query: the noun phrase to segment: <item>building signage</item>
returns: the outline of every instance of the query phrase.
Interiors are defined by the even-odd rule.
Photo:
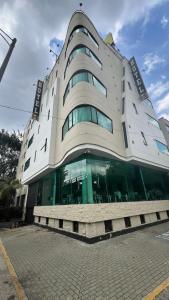
[[[37,86],[35,97],[33,110],[32,115],[32,119],[37,120],[38,120],[40,108],[42,94],[43,86],[43,81],[39,80],[38,79]]]
[[[136,61],[134,57],[132,57],[129,61],[130,69],[131,67],[132,74],[134,78],[135,83],[139,94],[142,100],[147,99],[148,97],[148,95],[143,81],[137,65]]]

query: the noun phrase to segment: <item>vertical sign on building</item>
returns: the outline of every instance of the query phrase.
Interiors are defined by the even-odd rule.
[[[146,90],[145,86],[140,73],[135,59],[133,56],[129,61],[129,63],[132,73],[137,89],[140,96],[142,100],[146,99],[148,98],[148,94]]]
[[[39,80],[38,79],[37,85],[35,97],[33,110],[32,115],[32,119],[37,120],[38,120],[40,108],[42,94],[43,86],[43,81]]]

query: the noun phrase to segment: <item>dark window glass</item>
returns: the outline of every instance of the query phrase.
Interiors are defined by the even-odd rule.
[[[49,222],[49,218],[47,217],[46,217],[46,224],[47,226]]]
[[[32,135],[32,136],[29,140],[28,145],[28,149],[30,147],[33,142],[34,135]]]
[[[50,117],[50,110],[48,110],[48,121]]]
[[[59,228],[63,228],[63,219],[59,219]]]
[[[167,214],[168,219],[169,217],[169,210],[167,210],[166,212]]]
[[[29,168],[30,164],[30,158],[25,162],[24,171],[25,171]]]
[[[47,138],[45,139],[44,152],[46,152],[47,148]]]
[[[145,224],[145,217],[143,213],[141,216],[140,214],[140,220],[141,224]]]
[[[125,98],[123,96],[122,101],[122,114],[124,114],[125,108]]]
[[[125,80],[123,80],[122,85],[122,91],[125,92]]]
[[[69,115],[68,122],[70,123],[68,124],[69,130],[73,125],[73,113],[72,111]]]
[[[136,114],[138,114],[138,113],[135,103],[133,103],[133,106]]]
[[[66,119],[66,123],[65,121],[62,132],[62,136],[64,139],[64,137],[68,130],[69,129],[68,124],[68,119]]]
[[[38,215],[38,221],[40,224],[41,219],[40,215],[39,217]]]
[[[144,145],[147,145],[147,141],[146,140],[143,132],[141,130],[141,134],[143,138],[143,141]]]
[[[123,76],[125,76],[125,67],[123,67]]]
[[[124,135],[125,148],[128,148],[128,144],[127,135],[125,122],[122,122],[123,133]]]
[[[98,123],[97,116],[97,112],[96,108],[92,107],[91,107],[92,121],[92,122],[97,123]]]
[[[74,221],[73,224],[73,232],[77,232],[78,234],[79,230],[79,223],[76,221]]]
[[[104,221],[105,228],[105,232],[108,232],[113,231],[112,222],[112,220],[108,220]]]
[[[40,131],[40,124],[38,127],[38,135]]]
[[[125,226],[126,228],[131,227],[131,222],[130,217],[124,217]]]
[[[52,97],[54,93],[54,86],[52,89]]]
[[[161,213],[157,212],[156,213],[157,220],[160,220],[161,219],[160,214]]]

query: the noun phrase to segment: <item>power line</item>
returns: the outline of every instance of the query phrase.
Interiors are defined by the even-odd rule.
[[[22,109],[10,106],[0,104],[0,107],[16,111],[18,111],[26,113],[32,114],[32,111]],[[127,131],[131,134],[139,135],[140,137],[140,131],[136,131],[129,130]],[[65,121],[65,119],[57,117],[58,116],[51,116],[52,119],[61,120],[61,121]],[[161,137],[160,136],[156,136],[145,133],[147,134],[144,135],[149,136],[153,138],[156,138],[161,139]],[[121,130],[117,129],[116,130],[113,126],[113,133],[114,131],[117,132],[122,132]],[[48,117],[48,114],[43,114],[41,113],[42,116],[47,117]]]

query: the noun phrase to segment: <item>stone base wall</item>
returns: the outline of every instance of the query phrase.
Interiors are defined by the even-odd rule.
[[[74,233],[77,235],[85,237],[90,239],[91,238],[102,236],[108,233],[112,233],[120,231],[127,230],[130,228],[136,228],[140,226],[169,219],[169,200],[156,201],[131,202],[123,203],[99,204],[73,205],[44,206],[37,206],[34,208],[35,224],[46,226],[55,229],[65,232]]]

